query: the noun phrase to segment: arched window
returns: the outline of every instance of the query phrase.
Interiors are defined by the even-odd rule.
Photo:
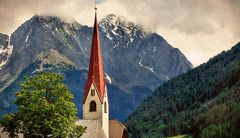
[[[90,112],[95,112],[96,110],[96,102],[95,101],[91,101],[90,104]]]
[[[91,96],[95,96],[95,90],[93,89],[91,89]]]
[[[104,113],[107,113],[107,105],[105,101],[104,104]]]

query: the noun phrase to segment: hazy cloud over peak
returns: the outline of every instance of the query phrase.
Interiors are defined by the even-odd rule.
[[[240,0],[97,0],[98,6],[98,15],[100,19],[107,15],[112,13],[124,16],[130,20],[140,24],[147,30],[157,32],[165,38],[169,43],[178,48],[187,56],[194,65],[198,65],[223,50],[229,49],[229,48],[240,40],[240,26],[239,28],[240,20]],[[34,15],[36,14],[41,15],[53,15],[70,18],[68,19],[75,18],[79,23],[83,24],[92,25],[93,21],[94,11],[93,11],[95,0],[0,0],[0,32],[6,33],[10,34],[19,26]]]

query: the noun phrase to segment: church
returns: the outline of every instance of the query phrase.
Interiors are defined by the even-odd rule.
[[[95,8],[95,17],[93,29],[92,43],[90,57],[88,76],[84,92],[83,101],[83,119],[78,120],[75,124],[85,127],[87,127],[86,133],[84,133],[82,137],[85,138],[128,138],[128,133],[126,127],[118,120],[109,120],[109,102],[106,82],[103,69],[100,43],[100,39],[98,27],[97,14],[97,8]]]

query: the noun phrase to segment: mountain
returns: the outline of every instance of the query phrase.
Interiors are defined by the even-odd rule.
[[[167,137],[182,134],[189,134],[195,137],[213,138],[217,137],[221,138],[226,137],[239,137],[240,133],[240,57],[240,42],[230,50],[222,53],[210,59],[207,63],[203,64],[198,67],[170,80],[163,85],[156,89],[154,93],[143,101],[140,105],[128,118],[126,122],[129,131],[132,135],[132,137],[139,138],[151,137],[152,138]]]
[[[6,64],[12,52],[12,46],[10,46],[9,41],[9,36],[5,34],[0,33],[0,68]]]
[[[9,39],[8,35],[7,35],[0,33],[0,65],[1,63],[0,68],[2,65],[2,61],[3,63],[6,58],[6,52],[7,54],[6,48],[8,45],[8,37]]]
[[[158,34],[146,32],[140,26],[129,21],[121,17],[111,14],[102,20],[99,25],[103,63],[105,74],[108,81],[108,90],[110,101],[110,117],[123,120],[138,106],[142,99],[148,95],[158,86],[171,78],[183,73],[192,68],[191,64],[186,58],[178,49],[174,48]],[[14,93],[18,88],[17,82],[22,80],[24,76],[37,74],[39,66],[43,65],[45,70],[62,73],[65,78],[65,82],[74,95],[74,100],[79,110],[79,116],[81,115],[83,90],[86,82],[92,34],[92,27],[85,26],[73,21],[69,22],[58,17],[48,16],[34,16],[29,20],[22,24],[11,36],[11,45],[13,45],[12,55],[6,64],[0,70],[0,86],[1,90],[0,97],[0,103],[1,115],[9,112],[13,112],[16,108],[13,104]]]

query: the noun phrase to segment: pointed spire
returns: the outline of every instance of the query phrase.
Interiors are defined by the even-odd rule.
[[[102,60],[100,44],[100,40],[98,28],[97,15],[97,10],[95,7],[95,18],[93,32],[92,40],[92,44],[90,56],[90,61],[89,66],[88,77],[85,89],[83,103],[85,103],[86,99],[92,83],[94,83],[95,86],[97,90],[97,93],[99,97],[101,102],[103,102],[105,86],[104,75],[103,71]]]

